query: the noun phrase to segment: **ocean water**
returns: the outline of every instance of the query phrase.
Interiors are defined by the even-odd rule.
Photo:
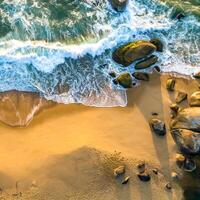
[[[165,43],[165,48],[163,53],[156,53],[159,58],[158,64],[163,72],[174,72],[185,75],[192,75],[200,70],[200,0],[186,1],[176,0],[172,1],[168,0],[129,0],[129,4],[123,13],[119,13],[113,10],[107,0],[5,0],[0,0],[0,92],[12,90],[27,91],[37,92],[47,99],[66,104],[71,103],[80,103],[87,105],[101,107],[126,106],[127,102],[126,91],[122,88],[113,84],[111,77],[107,74],[111,71],[115,71],[118,74],[125,71],[134,72],[134,66],[130,66],[125,68],[115,63],[111,58],[113,50],[119,46],[127,42],[141,39],[146,40],[153,38],[159,38]],[[186,17],[179,21],[172,17],[180,10],[185,13]]]

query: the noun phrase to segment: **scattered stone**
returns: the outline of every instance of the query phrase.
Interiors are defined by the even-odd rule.
[[[158,175],[158,169],[154,168],[153,170],[152,168],[152,172],[157,175]]]
[[[174,80],[176,79],[171,78],[167,80],[166,87],[168,91],[174,91],[176,81]]]
[[[137,42],[132,42],[127,44],[120,47],[114,51],[112,57],[114,61],[125,66],[127,66],[136,61],[137,60],[144,58],[149,55],[150,55],[156,50],[156,46],[151,43],[147,41],[135,41]]]
[[[200,133],[191,131],[192,130],[182,129],[175,129],[171,131],[172,136],[174,140],[181,152],[183,152],[185,154],[198,154],[200,151]]]
[[[122,184],[127,184],[129,182],[130,178],[128,175],[122,182]]]
[[[124,74],[120,74],[117,78],[118,83],[123,87],[126,88],[131,88],[132,86],[132,78],[130,74],[131,73],[122,73]]]
[[[119,83],[117,79],[114,79],[113,82],[115,85],[118,85]]]
[[[145,170],[146,166],[144,161],[143,161],[139,163],[138,162],[137,168],[140,174],[141,173],[145,172]]]
[[[159,73],[161,72],[161,71],[160,67],[156,66],[155,65],[154,70]]]
[[[125,166],[123,165],[121,166],[120,166],[114,169],[113,172],[113,173],[115,177],[119,176],[125,173]]]
[[[162,41],[159,39],[156,38],[149,41],[156,46],[157,50],[157,51],[162,52],[163,52],[163,46],[164,48]]]
[[[144,60],[139,62],[135,65],[135,69],[138,70],[145,69],[150,67],[155,64],[158,60],[158,57],[154,55],[151,56],[145,59]]]
[[[184,168],[184,171],[189,172],[194,172],[192,171],[196,170],[196,164],[192,159],[188,159],[188,157],[185,161],[183,168]]]
[[[137,175],[140,180],[144,182],[146,182],[150,181],[151,178],[148,172],[146,171],[142,173],[138,173]]]
[[[185,100],[187,99],[187,93],[183,92],[181,92],[179,91],[177,96],[175,100],[177,102],[175,103],[180,103]]]
[[[200,132],[200,107],[187,107],[189,108],[180,109],[177,115],[171,122],[171,128],[174,129],[186,129],[191,130],[196,132]]]
[[[179,153],[177,153],[176,156],[176,163],[179,168],[182,168],[186,159],[185,156]]]
[[[165,187],[167,190],[171,190],[172,188],[172,187],[171,183],[167,183],[165,186]]]
[[[154,118],[150,120],[149,123],[152,131],[156,134],[160,136],[164,136],[166,134],[166,130],[165,123],[159,119],[155,118]]]
[[[120,12],[124,11],[128,2],[128,0],[110,0],[110,2],[113,8],[114,9],[119,12]]]
[[[171,175],[172,180],[176,181],[179,180],[179,176],[176,172],[172,172]]]
[[[148,73],[136,72],[135,72],[131,75],[138,80],[149,81],[149,77]]]
[[[194,107],[197,106],[195,107],[200,107],[200,91],[197,91],[195,92],[190,96],[189,101],[189,105]]]
[[[116,73],[114,72],[109,72],[109,75],[114,78],[116,77]]]

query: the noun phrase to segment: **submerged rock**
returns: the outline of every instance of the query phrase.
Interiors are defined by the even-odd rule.
[[[140,180],[144,182],[146,182],[150,181],[151,178],[148,172],[146,171],[142,172],[144,173],[138,173],[137,175]]]
[[[171,124],[171,128],[174,129],[187,129],[192,130],[198,132],[200,132],[200,107],[190,107],[188,108],[180,109],[176,117],[172,120]]]
[[[160,136],[164,136],[166,134],[166,130],[165,123],[159,119],[155,118],[154,118],[150,120],[149,123],[152,131],[156,134]]]
[[[135,41],[137,42],[132,42],[127,44],[120,47],[114,51],[112,57],[114,61],[125,66],[127,66],[136,61],[137,60],[144,58],[149,55],[150,55],[156,50],[156,46],[151,43],[147,41]]]
[[[126,88],[131,88],[132,86],[132,78],[130,74],[131,73],[122,73],[124,74],[120,74],[117,78],[118,83],[123,87]]]
[[[181,92],[179,91],[177,96],[175,100],[177,102],[175,103],[180,103],[185,100],[187,99],[187,93],[183,92]]]
[[[128,0],[110,0],[110,2],[112,6],[116,11],[120,12],[124,11],[128,2]]]
[[[150,42],[155,45],[157,49],[156,50],[160,52],[163,52],[163,46],[164,48],[162,41],[160,39],[154,38],[156,39],[151,39]]]
[[[149,57],[144,60],[139,62],[135,65],[135,69],[139,70],[148,68],[155,64],[158,60],[158,57],[154,55],[153,55]]]
[[[159,66],[155,66],[154,69],[156,72],[160,73],[161,71],[160,67]]]
[[[148,73],[136,72],[131,75],[138,80],[149,81],[149,77]]]
[[[192,106],[198,106],[196,107],[200,106],[200,91],[196,91],[198,92],[194,92],[189,98],[189,105]]]
[[[200,133],[195,132],[185,129],[176,129],[171,131],[172,136],[179,149],[184,153],[187,154],[196,154],[200,152]]]
[[[121,166],[120,166],[114,169],[113,172],[114,176],[116,177],[125,173],[125,166],[123,165]]]
[[[174,91],[176,81],[174,80],[176,79],[170,78],[167,80],[166,86],[167,90],[172,91]]]

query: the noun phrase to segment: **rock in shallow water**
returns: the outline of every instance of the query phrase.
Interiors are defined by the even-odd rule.
[[[158,60],[158,57],[154,55],[151,56],[147,58],[142,61],[138,62],[135,66],[136,71],[137,70],[140,70],[148,68],[155,64]]]
[[[154,118],[150,120],[149,123],[150,126],[152,131],[156,134],[160,136],[164,136],[166,134],[166,130],[165,123],[159,119],[155,118]]]
[[[172,136],[179,149],[184,153],[187,154],[196,154],[200,152],[200,133],[199,133],[184,129],[176,129],[171,131]]]
[[[116,11],[120,12],[124,11],[128,2],[128,0],[110,0],[110,2],[112,6]]]
[[[149,75],[146,73],[139,72],[135,72],[131,75],[138,80],[149,81]]]
[[[144,173],[138,173],[137,175],[140,180],[144,182],[147,182],[151,180],[151,178],[148,172],[146,171],[142,172]]]
[[[160,39],[154,38],[156,39],[151,39],[150,42],[155,45],[157,49],[156,50],[160,52],[163,52],[163,48],[164,48],[162,41]]]
[[[177,102],[175,103],[180,103],[185,100],[187,99],[187,93],[179,91],[177,96],[175,100]]]
[[[115,177],[116,177],[125,173],[125,166],[123,165],[121,166],[120,166],[114,169],[113,173]]]
[[[127,66],[136,61],[137,60],[144,58],[149,55],[150,55],[156,50],[156,46],[151,43],[147,41],[135,41],[137,42],[132,42],[127,44],[120,47],[114,51],[112,57],[114,61],[125,66]]]
[[[117,78],[116,81],[117,79],[117,81],[122,87],[127,88],[131,88],[132,86],[132,78],[130,74],[131,73],[122,73],[124,74],[120,74]]]
[[[168,91],[174,91],[176,81],[174,80],[176,79],[171,78],[167,80],[166,87]]]

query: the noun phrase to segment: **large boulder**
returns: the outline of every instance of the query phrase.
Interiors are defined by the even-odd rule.
[[[191,131],[192,130],[182,129],[176,129],[171,131],[172,136],[179,149],[184,153],[187,154],[196,154],[200,152],[200,133]]]
[[[200,91],[196,91],[198,92],[195,92],[190,96],[189,101],[189,105],[192,106],[200,106]]]
[[[124,11],[128,2],[128,0],[110,0],[110,2],[112,6],[116,11],[120,12]]]
[[[117,80],[117,81],[122,87],[127,88],[131,88],[132,86],[132,77],[130,73],[123,73],[119,75],[116,80]]]
[[[198,132],[200,132],[200,107],[190,107],[188,108],[180,109],[176,117],[172,120],[171,124],[171,128],[174,129],[185,129],[192,130]]]
[[[139,62],[135,65],[135,69],[138,70],[140,70],[148,68],[155,64],[158,60],[158,57],[154,55],[151,56]]]
[[[157,49],[155,45],[147,41],[135,41],[137,42],[132,42],[127,44],[120,47],[114,51],[112,57],[114,61],[125,66],[127,66],[139,59],[145,58],[149,55],[150,55]]]

